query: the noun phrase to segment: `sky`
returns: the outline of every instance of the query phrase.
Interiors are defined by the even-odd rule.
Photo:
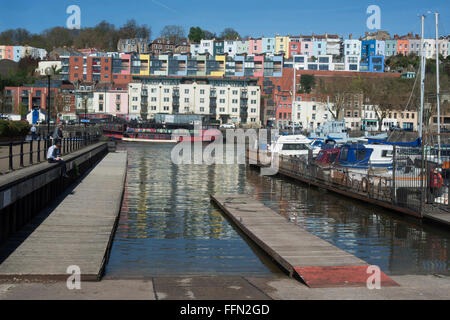
[[[366,31],[374,31],[367,28],[366,22],[370,15],[365,12],[370,5],[378,5],[381,10],[381,30],[386,30],[393,34],[401,35],[411,32],[420,34],[420,15],[429,12],[440,12],[440,35],[450,35],[450,1],[446,0],[394,0],[347,1],[327,0],[312,1],[292,0],[277,1],[253,0],[228,0],[224,1],[210,0],[128,0],[124,1],[112,0],[0,0],[0,32],[12,28],[24,28],[34,33],[39,33],[46,29],[57,26],[65,26],[69,15],[65,12],[69,5],[78,5],[81,10],[81,27],[91,27],[104,20],[120,28],[128,19],[135,19],[138,24],[146,24],[152,28],[152,38],[158,37],[162,28],[166,25],[174,24],[183,26],[187,35],[191,26],[199,26],[203,29],[219,34],[227,27],[235,28],[242,36],[250,36],[254,37],[279,35],[320,34],[326,33],[358,37]],[[425,36],[431,38],[435,36],[434,15],[428,14],[425,26]]]

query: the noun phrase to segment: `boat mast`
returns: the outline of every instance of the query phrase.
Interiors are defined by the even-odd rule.
[[[436,77],[437,84],[436,88],[437,92],[436,98],[437,104],[437,130],[438,152],[438,163],[440,163],[441,159],[441,142],[440,135],[441,131],[440,124],[440,89],[439,68],[439,50],[438,29],[438,19],[439,13],[435,12],[436,30]]]
[[[293,89],[292,106],[292,113],[291,117],[292,125],[292,133],[294,136],[295,132],[294,119],[295,108],[295,104],[296,86],[296,73],[295,62],[293,65],[294,72],[293,73]]]
[[[421,23],[422,21],[421,28],[421,94],[419,122],[419,138],[422,139],[423,133],[423,121],[424,99],[424,95],[425,73],[425,60],[424,39],[424,23],[425,15],[421,15]]]

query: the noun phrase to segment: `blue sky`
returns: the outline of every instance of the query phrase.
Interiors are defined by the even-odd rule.
[[[218,33],[227,27],[233,27],[243,36],[249,35],[255,37],[264,35],[283,34],[337,33],[346,37],[351,33],[356,37],[368,30],[366,26],[367,15],[366,10],[369,5],[378,5],[381,9],[381,29],[390,31],[391,35],[395,33],[402,34],[409,32],[420,33],[420,20],[417,15],[429,10],[440,12],[440,34],[450,34],[450,1],[442,0],[434,0],[420,1],[416,0],[350,1],[323,0],[317,1],[286,0],[282,1],[234,0],[219,1],[189,0],[127,0],[123,1],[111,0],[41,0],[37,1],[23,0],[0,0],[0,31],[21,27],[36,33],[55,26],[65,26],[67,18],[66,9],[69,5],[75,4],[80,6],[82,13],[82,27],[94,26],[103,19],[119,27],[132,17],[140,24],[148,24],[152,29],[152,38],[157,37],[164,25],[175,24],[182,25],[188,34],[190,26],[199,26],[207,30]],[[434,37],[434,16],[430,15],[426,20],[426,37]]]

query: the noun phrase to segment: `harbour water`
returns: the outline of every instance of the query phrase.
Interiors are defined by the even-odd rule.
[[[106,278],[143,278],[157,275],[194,274],[236,274],[268,275],[281,271],[259,251],[242,237],[210,202],[209,194],[228,193],[251,194],[288,219],[316,235],[374,265],[378,265],[386,273],[391,275],[408,274],[450,274],[450,232],[427,225],[422,225],[420,221],[400,216],[392,212],[351,200],[279,177],[261,177],[258,171],[250,169],[244,165],[176,165],[171,162],[170,155],[173,145],[127,144],[123,143],[119,147],[127,150],[129,155],[128,175],[120,222],[115,237],[109,263],[106,270]]]

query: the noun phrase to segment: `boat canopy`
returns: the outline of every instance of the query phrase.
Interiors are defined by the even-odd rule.
[[[407,147],[420,147],[422,144],[422,140],[423,139],[419,138],[418,139],[412,142],[389,142],[382,140],[370,139],[368,140],[368,144],[380,144],[396,146]]]
[[[363,144],[345,144],[341,149],[338,160],[339,165],[343,166],[360,167],[366,167],[369,165],[370,157],[373,151],[374,150],[370,148],[366,148]]]

